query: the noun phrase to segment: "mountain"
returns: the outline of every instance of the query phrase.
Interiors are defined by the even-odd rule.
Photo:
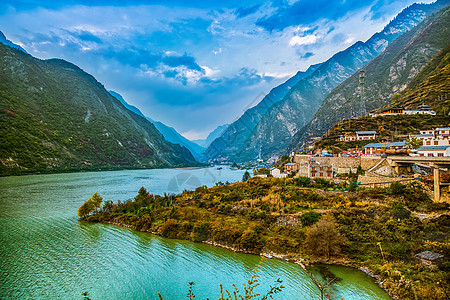
[[[252,134],[262,117],[267,111],[271,107],[276,103],[282,100],[294,85],[302,79],[309,76],[311,74],[321,65],[317,64],[309,67],[307,71],[303,72],[299,71],[296,75],[292,77],[284,83],[274,88],[255,106],[245,111],[245,113],[230,125],[228,126],[226,130],[209,145],[205,153],[208,157],[213,159],[222,158],[233,157],[237,156],[244,144]]]
[[[227,158],[236,162],[253,160],[259,157],[267,158],[284,150],[290,143],[294,134],[310,121],[321,105],[326,96],[337,86],[381,53],[392,41],[418,24],[429,15],[437,11],[447,4],[448,0],[441,1],[431,4],[415,4],[405,9],[380,32],[375,34],[365,42],[357,42],[345,50],[338,53],[322,64],[311,74],[297,82],[289,91],[283,99],[271,105],[252,131],[251,135],[244,141],[233,137],[239,136],[239,132],[235,132],[233,136],[223,139],[222,143],[226,146],[217,146],[216,140],[208,149],[207,154],[213,153],[215,158]],[[240,143],[232,143],[237,139]]]
[[[394,95],[394,99],[387,105],[392,106],[401,106],[407,109],[414,109],[423,104],[429,105],[439,115],[450,116],[450,45],[448,45],[433,58],[413,79],[401,93]],[[448,123],[450,125],[450,119]]]
[[[0,43],[1,43],[5,45],[9,46],[13,48],[18,49],[24,52],[25,53],[27,53],[22,47],[16,44],[15,44],[6,38],[6,37],[1,30],[0,33]]]
[[[405,89],[407,85],[432,58],[445,47],[450,44],[450,9],[446,8],[430,16],[417,26],[397,39],[380,55],[363,68],[365,74],[364,103],[367,111],[378,108],[390,102],[394,94],[398,93]],[[310,123],[300,130],[293,139],[288,151],[299,148],[325,133],[334,124],[344,118],[348,119],[362,114],[359,87],[359,74],[356,73],[341,84],[328,95]],[[424,91],[417,91],[417,95]]]
[[[182,145],[189,150],[196,160],[200,161],[204,159],[204,157],[202,154],[205,149],[193,142],[187,139],[180,134],[173,128],[147,117],[136,107],[127,103],[121,95],[113,91],[109,91],[110,94],[121,102],[126,108],[135,113],[145,118],[153,124],[164,137],[166,141],[176,144]]]
[[[219,126],[210,133],[206,138],[207,139],[192,140],[192,141],[205,149],[217,138],[222,135],[225,130],[227,129],[230,124],[225,124]]]
[[[6,175],[39,172],[51,172],[89,170],[107,170],[111,169],[168,167],[198,165],[191,153],[184,147],[167,142],[151,122],[125,108],[118,100],[111,96],[95,78],[69,62],[59,59],[39,60],[19,50],[0,44],[0,125],[0,175]]]

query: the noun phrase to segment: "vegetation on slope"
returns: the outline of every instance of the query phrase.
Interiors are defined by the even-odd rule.
[[[126,109],[120,102],[109,94],[99,82],[76,66],[60,59],[39,60],[16,49],[0,44],[0,121],[0,175],[78,170],[105,170],[119,168],[146,168],[195,165],[196,162],[188,150],[178,145],[168,143],[150,122]]]
[[[436,269],[429,269],[414,259],[414,254],[424,250],[431,250],[444,254],[448,260],[450,254],[449,231],[450,227],[449,204],[434,204],[419,184],[404,186],[397,182],[387,189],[361,189],[354,192],[343,192],[344,185],[317,179],[312,181],[304,176],[296,179],[253,178],[241,183],[227,184],[219,183],[213,188],[200,187],[193,191],[186,191],[179,195],[152,195],[142,188],[134,199],[118,203],[106,202],[98,213],[84,218],[89,221],[110,223],[131,227],[137,230],[151,232],[170,238],[184,239],[224,246],[237,251],[253,253],[269,252],[283,254],[293,259],[307,258],[311,261],[346,262],[353,265],[368,267],[384,281],[385,287],[402,299],[444,299],[450,284],[449,260]],[[414,210],[425,214],[432,213],[434,217],[418,219]],[[335,232],[331,236],[326,232]],[[327,243],[323,243],[325,234]]]

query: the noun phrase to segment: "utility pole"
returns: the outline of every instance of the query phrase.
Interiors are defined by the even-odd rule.
[[[360,94],[360,115],[363,116],[366,114],[366,108],[364,95],[365,83],[365,72],[366,71],[362,70],[360,72],[359,82]]]

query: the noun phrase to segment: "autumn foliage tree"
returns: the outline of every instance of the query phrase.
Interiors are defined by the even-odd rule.
[[[100,208],[103,198],[96,192],[78,208],[78,216],[82,218],[86,217],[86,216]]]
[[[340,248],[344,241],[345,241],[345,237],[341,235],[337,228],[336,223],[332,216],[328,215],[325,215],[314,225],[307,231],[306,238],[306,244],[309,251],[313,256],[325,258],[328,260],[331,258],[340,254]]]

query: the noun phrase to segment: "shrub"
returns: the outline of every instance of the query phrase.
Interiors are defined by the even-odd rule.
[[[389,189],[389,193],[392,195],[399,195],[403,194],[404,189],[404,185],[399,182],[392,182]]]
[[[303,226],[310,226],[316,223],[321,218],[321,214],[313,211],[308,212],[304,213],[301,216],[301,222]]]
[[[405,208],[402,204],[398,203],[394,203],[392,211],[392,214],[393,218],[398,219],[406,219],[410,217],[411,213],[408,209]]]
[[[193,235],[192,237],[194,242],[200,242],[208,239],[210,234],[209,229],[209,224],[206,222],[201,222],[203,223],[196,224],[193,229]]]

